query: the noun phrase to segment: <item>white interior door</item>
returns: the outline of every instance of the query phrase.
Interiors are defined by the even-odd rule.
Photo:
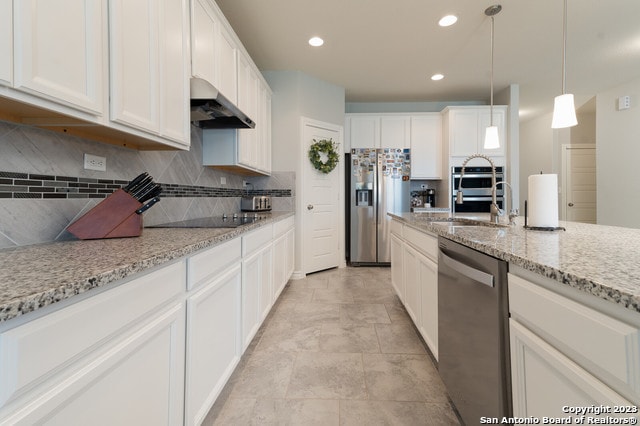
[[[315,169],[308,159],[308,150],[315,140],[330,139],[340,144],[338,151],[342,152],[341,144],[342,134],[341,128],[327,123],[322,123],[307,119],[303,119],[302,130],[303,141],[302,152],[302,222],[303,262],[302,269],[305,274],[339,266],[340,256],[343,251],[343,239],[339,231],[343,228],[341,219],[343,215],[341,202],[342,180],[344,165],[342,159],[334,170],[327,174],[321,172]]]
[[[596,187],[596,154],[595,145],[581,144],[563,145],[563,159],[562,206],[563,216],[565,220],[589,223],[596,223],[597,216],[596,201],[597,194]]]

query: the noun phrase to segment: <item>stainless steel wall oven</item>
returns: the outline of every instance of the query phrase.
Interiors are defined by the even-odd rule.
[[[452,208],[455,212],[464,213],[489,213],[492,200],[491,190],[492,178],[491,167],[466,166],[462,184],[462,190],[464,194],[464,203],[456,205],[455,200],[458,190],[462,167],[452,167],[451,176],[452,189],[451,193],[452,201]],[[499,185],[496,192],[498,208],[503,208],[504,198],[504,190],[503,185]],[[504,181],[504,171],[502,166],[496,167],[496,182]]]

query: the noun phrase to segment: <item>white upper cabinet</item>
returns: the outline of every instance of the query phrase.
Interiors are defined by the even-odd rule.
[[[347,119],[349,122],[349,131],[348,135],[351,148],[375,148],[380,147],[380,117],[376,115],[348,115]]]
[[[238,54],[238,107],[254,121],[258,120],[257,114],[258,106],[258,78],[256,73],[251,65],[250,59],[242,54]],[[238,163],[253,168],[257,168],[258,162],[258,134],[259,124],[257,123],[256,128],[250,129],[238,129],[238,136],[239,146],[238,157]]]
[[[106,62],[105,55],[106,19],[104,1],[86,0],[25,0],[14,2],[14,21],[15,25],[13,58],[15,67],[14,82],[15,88],[91,114],[99,116],[103,114],[104,106],[103,90],[105,85],[104,66]],[[0,41],[0,50],[4,59],[11,58],[11,25],[9,20],[9,25],[2,25]],[[0,80],[10,80],[10,64],[3,60],[0,70]],[[11,17],[11,1],[2,0],[0,4],[2,17]]]
[[[210,82],[214,87],[218,86],[219,66],[219,62],[216,58],[216,56],[220,23],[218,17],[213,11],[207,0],[193,0],[191,14],[191,64],[192,68],[191,72],[193,76],[204,79]]]
[[[442,179],[442,146],[441,115],[438,113],[429,113],[424,115],[411,116],[411,141],[410,145],[412,161],[411,162],[411,179]]]
[[[238,79],[237,56],[238,54],[235,41],[232,34],[224,25],[220,25],[218,40],[218,52],[217,56],[219,61],[219,78],[217,88],[222,94],[234,104],[238,105]],[[244,112],[248,114],[245,110]]]
[[[410,116],[380,116],[380,148],[409,148],[410,144]]]
[[[0,85],[11,85],[13,80],[12,76],[13,60],[13,22],[12,18],[13,14],[12,9],[12,0],[0,0]]]
[[[500,148],[497,149],[485,150],[483,146],[486,127],[490,124],[490,106],[480,106],[476,107],[450,107],[446,109],[444,113],[448,115],[449,156],[453,156],[466,157],[473,154],[480,153],[492,156],[505,156],[506,134],[505,128],[506,112],[506,106],[494,106],[493,113],[494,124],[498,127],[500,142]]]
[[[177,142],[190,145],[190,110],[189,63],[187,43],[188,28],[186,1],[163,0],[160,19],[162,30],[160,34],[160,135]]]
[[[110,4],[110,12],[111,120],[138,129],[169,138],[174,141],[185,145],[189,144],[187,107],[189,96],[188,90],[186,28],[186,7],[185,0],[172,1],[168,0],[157,1],[151,0],[112,0]],[[173,101],[173,105],[164,105]]]

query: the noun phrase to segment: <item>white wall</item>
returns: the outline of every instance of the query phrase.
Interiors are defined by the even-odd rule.
[[[597,115],[596,120],[596,128],[597,206],[598,224],[615,225],[636,228],[640,228],[640,180],[637,173],[638,162],[640,158],[640,78],[628,83],[598,94],[596,98]],[[630,109],[617,112],[617,98],[624,95],[630,95],[632,100]]]
[[[554,132],[551,128],[551,124],[552,114],[550,113],[520,124],[520,142],[519,146],[520,164],[520,212],[524,216],[524,202],[528,197],[528,176],[542,172],[547,173],[557,173],[554,168],[554,161],[553,159],[555,151],[554,146]]]
[[[345,103],[345,89],[323,81],[298,71],[263,71],[264,76],[273,92],[272,101],[272,170],[277,171],[296,171],[296,183],[294,196],[296,200],[296,247],[302,247],[302,214],[300,207],[303,199],[302,193],[301,146],[302,140],[301,131],[301,117],[306,117],[315,120],[333,124],[342,127],[344,123]],[[303,277],[301,253],[296,249],[296,261],[294,277]],[[343,254],[340,260],[344,260],[344,238],[341,238],[342,247],[338,248]],[[344,211],[341,209],[339,222],[344,223]],[[339,203],[345,203],[342,198]]]

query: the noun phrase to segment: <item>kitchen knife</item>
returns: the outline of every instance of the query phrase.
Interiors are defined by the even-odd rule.
[[[138,200],[140,200],[140,197],[147,192],[153,188],[155,184],[151,178],[149,181],[143,184],[137,186],[135,190],[133,191],[131,195]]]
[[[140,214],[141,214],[147,210],[155,204],[160,201],[160,198],[159,197],[155,197],[151,199],[151,200],[135,211],[135,213]]]
[[[130,193],[131,190],[145,178],[148,176],[148,172],[144,172],[139,175],[123,188],[124,191]]]
[[[138,200],[143,203],[148,200],[159,195],[162,191],[162,189],[161,185],[157,184],[155,184],[150,190],[144,193],[139,196]]]
[[[153,183],[153,179],[151,176],[147,176],[139,182],[130,189],[129,193],[133,196],[143,188],[150,183]]]

